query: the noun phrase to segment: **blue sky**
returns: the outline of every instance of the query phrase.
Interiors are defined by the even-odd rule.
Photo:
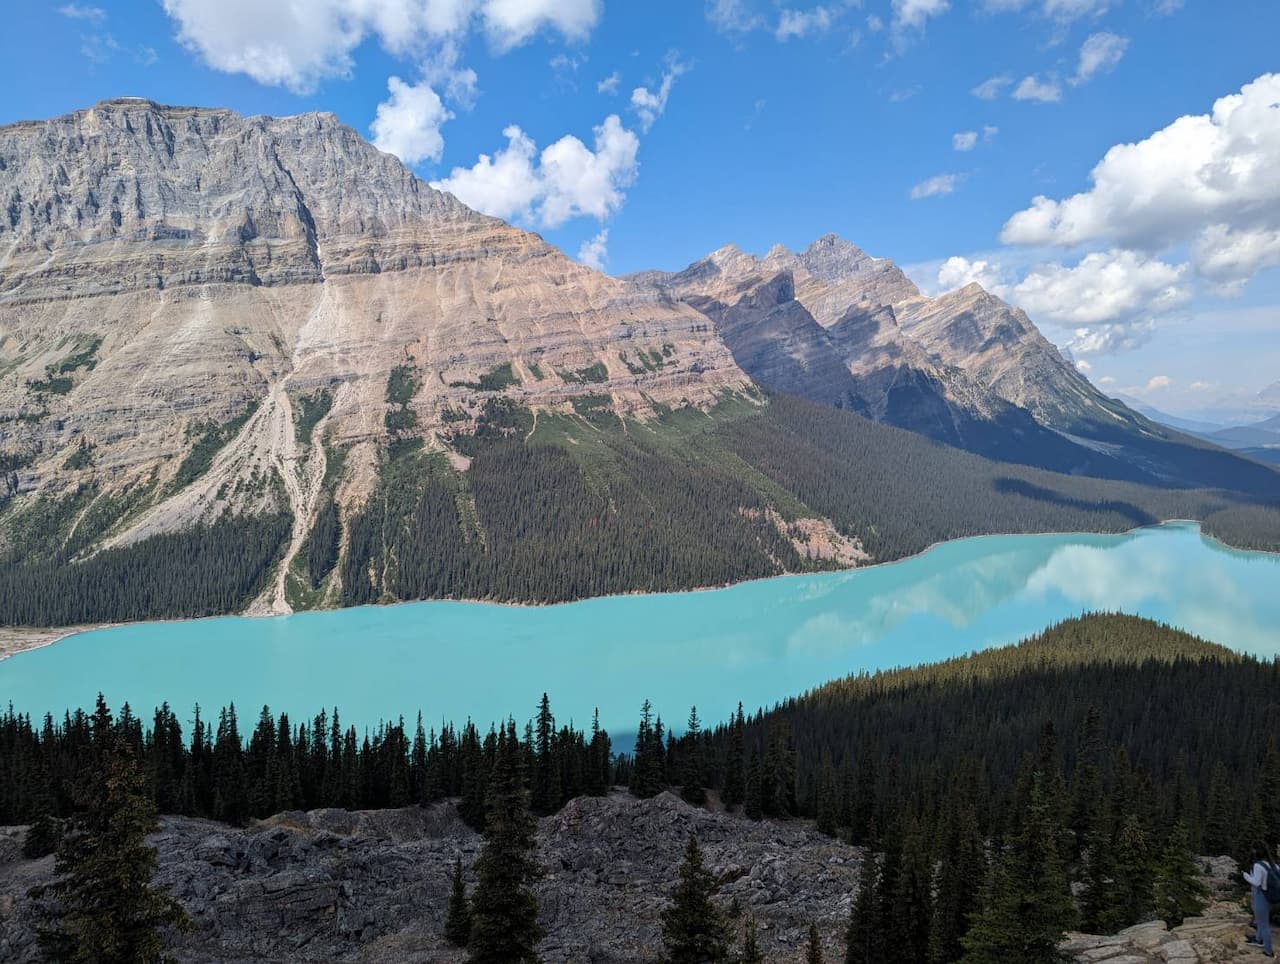
[[[1273,0],[739,0],[308,0],[89,0],[78,4],[9,0],[0,39],[0,122],[52,116],[121,94],[263,114],[328,110],[473,204],[537,231],[569,253],[618,274],[650,267],[678,268],[729,241],[759,253],[778,242],[797,248],[830,230],[904,266],[931,293],[975,279],[1021,306],[1103,386],[1178,413],[1239,406],[1280,375],[1280,107],[1280,5]]]

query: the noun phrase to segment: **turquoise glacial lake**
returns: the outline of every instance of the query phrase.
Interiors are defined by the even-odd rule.
[[[927,662],[1015,641],[1083,611],[1122,611],[1168,622],[1240,651],[1267,657],[1280,655],[1280,556],[1232,550],[1202,535],[1194,523],[1173,523],[1117,535],[990,536],[946,543],[902,562],[850,572],[780,577],[711,591],[612,597],[547,607],[516,607],[478,603],[428,602],[262,618],[235,617],[141,624],[88,632],[0,662],[0,700],[34,716],[92,704],[100,689],[114,709],[127,700],[144,717],[165,699],[187,720],[196,702],[209,711],[234,701],[246,729],[265,703],[300,722],[324,707],[339,706],[343,721],[363,727],[421,711],[429,725],[474,718],[481,726],[510,713],[523,722],[546,690],[558,719],[588,725],[594,706],[614,733],[633,732],[640,704],[647,696],[666,720],[682,724],[692,703],[705,721],[722,721],[740,700],[752,710],[846,674]]]

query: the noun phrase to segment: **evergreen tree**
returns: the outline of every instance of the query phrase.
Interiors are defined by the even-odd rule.
[[[455,862],[444,932],[445,939],[454,947],[465,947],[469,940],[471,929],[471,913],[463,879],[461,858],[459,856]]]
[[[820,936],[816,924],[811,923],[809,929],[805,960],[807,964],[824,964],[824,958],[821,945]]]
[[[736,714],[731,721],[729,736],[729,746],[726,759],[724,780],[721,795],[722,802],[726,808],[731,810],[744,802],[746,789],[745,730],[745,722],[742,703],[739,701]]]
[[[53,815],[52,807],[41,811],[28,829],[22,845],[22,856],[27,859],[38,859],[56,852],[63,836],[64,830],[63,821]]]
[[[597,797],[606,795],[609,787],[609,760],[610,752],[608,735],[599,726],[599,709],[594,710],[584,778],[584,787],[587,795]]]
[[[734,964],[764,964],[765,960],[763,953],[759,946],[757,924],[754,916],[749,916],[745,923],[741,947]]]
[[[1028,809],[1017,837],[1010,844],[994,868],[981,910],[975,917],[970,931],[963,939],[965,964],[1007,964],[1011,961],[1051,961],[1063,934],[1072,925],[1075,914],[1063,861],[1058,851],[1062,828],[1051,819],[1056,808],[1046,799],[1042,777],[1038,775],[1033,780]]]
[[[1205,817],[1204,836],[1204,845],[1209,854],[1216,856],[1230,854],[1234,843],[1231,831],[1234,821],[1234,808],[1229,770],[1220,759],[1213,768]]]
[[[953,803],[945,811],[940,839],[938,882],[930,932],[929,961],[933,964],[950,964],[963,956],[962,937],[969,929],[971,917],[976,912],[986,874],[984,846],[972,805],[966,803],[958,806]]]
[[[859,882],[846,931],[846,964],[882,964],[881,950],[885,934],[879,925],[880,879],[877,858],[868,850],[864,855],[859,877]]]
[[[926,851],[922,830],[915,820],[911,818],[903,832],[901,854],[893,887],[892,930],[897,936],[894,942],[895,957],[899,960],[913,964],[928,960],[933,897],[933,862]]]
[[[686,732],[682,741],[681,766],[682,797],[687,803],[700,807],[706,804],[706,792],[703,784],[700,741],[701,737],[701,726],[696,707],[691,706]]]
[[[524,788],[524,761],[514,722],[510,721],[500,732],[489,790],[485,842],[476,864],[477,882],[472,899],[469,959],[474,964],[533,964],[537,961],[536,946],[543,934],[537,922],[537,903],[528,885],[540,873],[533,857],[535,823],[529,813]]]
[[[753,820],[760,820],[764,814],[762,783],[761,766],[757,752],[753,747],[746,777],[743,812],[745,816]]]
[[[647,699],[642,703],[641,718],[637,731],[630,786],[631,791],[636,797],[645,798],[654,796],[661,792],[665,785],[665,778],[663,761],[661,723],[659,719],[655,730],[651,703]]]
[[[58,901],[60,912],[52,927],[42,932],[42,942],[50,955],[59,960],[97,964],[151,964],[164,960],[164,929],[188,926],[187,917],[175,900],[152,884],[158,861],[156,851],[146,845],[146,836],[157,827],[157,814],[148,796],[140,765],[126,739],[104,735],[91,786],[85,796],[86,810],[78,816],[58,847],[54,870],[60,878],[48,888]]]
[[[550,707],[548,695],[544,692],[540,703],[536,721],[536,741],[535,746],[536,758],[531,805],[533,812],[540,815],[548,815],[558,810],[561,802],[561,784],[555,744],[555,722]]]
[[[1102,930],[1109,934],[1147,919],[1152,908],[1152,868],[1147,837],[1136,815],[1131,813],[1125,819],[1117,832],[1113,849],[1114,857],[1108,905],[1101,918]]]
[[[1112,881],[1114,877],[1115,854],[1111,818],[1105,806],[1099,806],[1094,815],[1091,827],[1086,837],[1081,859],[1081,876],[1082,886],[1079,903],[1081,923],[1086,930],[1096,933],[1105,928],[1104,918],[1110,907]]]
[[[1178,822],[1170,834],[1155,871],[1154,900],[1156,913],[1171,928],[1180,925],[1186,917],[1199,914],[1207,904],[1208,891],[1190,851],[1186,826]]]
[[[839,805],[835,775],[830,755],[824,752],[822,767],[816,792],[815,807],[816,827],[819,832],[832,837],[836,837]]]
[[[705,867],[696,839],[690,836],[669,907],[662,912],[663,964],[710,964],[727,961],[729,956],[727,928],[722,916],[711,900],[717,888],[713,876]]]

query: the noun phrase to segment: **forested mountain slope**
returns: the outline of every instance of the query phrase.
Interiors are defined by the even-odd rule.
[[[665,591],[796,571],[845,567],[900,558],[941,540],[994,532],[1121,531],[1171,518],[1198,518],[1215,536],[1260,548],[1280,548],[1280,509],[1233,493],[1209,490],[1173,490],[1062,475],[984,459],[847,412],[780,395],[764,405],[744,399],[723,403],[708,413],[672,412],[650,421],[621,420],[603,407],[568,416],[535,415],[526,409],[491,406],[465,444],[471,466],[460,473],[442,457],[413,444],[394,445],[381,458],[373,491],[364,503],[341,513],[330,478],[315,522],[283,576],[290,603],[299,608],[429,598],[469,598],[555,602],[614,592]],[[167,615],[198,615],[242,609],[272,578],[290,529],[287,516],[231,517],[217,524],[76,557],[92,537],[97,492],[91,487],[13,514],[10,522],[27,526],[24,544],[40,551],[9,554],[0,570],[0,620],[11,625],[63,625]],[[333,448],[329,465],[341,466],[345,453]]]

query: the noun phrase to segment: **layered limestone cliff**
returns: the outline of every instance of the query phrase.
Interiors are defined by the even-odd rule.
[[[112,534],[116,544],[216,516],[228,506],[251,509],[288,504],[304,533],[326,468],[323,442],[354,448],[344,467],[343,500],[358,501],[375,479],[376,448],[391,436],[419,438],[465,465],[446,439],[468,431],[488,401],[498,395],[535,410],[567,410],[578,395],[642,418],[656,406],[708,406],[725,393],[746,390],[750,383],[701,314],[659,292],[619,281],[576,264],[540,238],[475,212],[425,184],[328,113],[270,119],[121,98],[55,119],[0,127],[0,461],[3,496],[62,493],[91,477],[106,491],[146,488],[148,508]],[[216,455],[182,472],[183,461],[203,444]]]

